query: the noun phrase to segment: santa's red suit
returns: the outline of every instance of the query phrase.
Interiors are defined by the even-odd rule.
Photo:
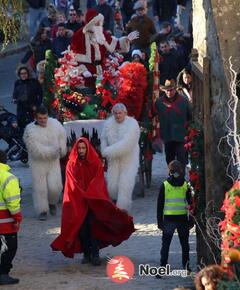
[[[124,53],[128,52],[130,48],[130,42],[128,37],[122,37],[118,39],[105,31],[103,31],[104,37],[105,35],[105,40],[103,44],[99,44],[94,38],[93,28],[96,24],[102,27],[104,19],[103,15],[99,13],[94,9],[89,9],[86,14],[86,23],[84,27],[76,31],[72,37],[71,48],[72,51],[77,54],[76,59],[79,63],[79,70],[84,76],[84,72],[88,71],[94,76],[85,78],[85,84],[87,87],[91,87],[95,86],[96,77],[100,77],[102,73],[104,59],[107,55],[108,51],[110,53],[117,51]]]

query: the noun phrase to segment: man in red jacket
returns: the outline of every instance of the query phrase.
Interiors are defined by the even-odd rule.
[[[116,246],[128,238],[135,231],[132,218],[125,212],[116,207],[109,197],[104,177],[103,164],[95,150],[86,138],[79,138],[75,144],[70,154],[68,163],[66,169],[66,179],[63,202],[61,230],[60,235],[55,239],[51,245],[53,250],[60,251],[67,257],[73,258],[75,253],[84,252],[83,264],[91,262],[95,266],[101,265],[101,261],[99,257],[99,249],[111,245]]]
[[[12,268],[12,262],[16,254],[17,248],[17,233],[19,229],[20,224],[22,220],[22,216],[20,206],[20,189],[18,179],[14,175],[9,172],[10,168],[6,163],[7,160],[5,152],[0,150],[0,285],[15,284],[19,282],[19,279],[16,279],[9,276],[10,269]]]

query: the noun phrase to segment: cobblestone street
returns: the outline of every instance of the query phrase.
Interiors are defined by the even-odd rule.
[[[20,285],[14,286],[4,287],[4,289],[30,290],[42,289],[95,290],[126,289],[133,290],[141,289],[146,290],[170,290],[177,286],[191,286],[193,282],[191,277],[184,278],[178,277],[168,277],[158,280],[153,277],[147,277],[143,278],[138,275],[138,264],[148,264],[151,266],[159,266],[159,252],[161,244],[160,233],[156,225],[156,203],[159,186],[166,174],[166,168],[165,161],[162,154],[158,154],[154,156],[153,171],[153,179],[151,189],[146,191],[146,196],[143,198],[135,198],[133,204],[133,214],[135,226],[138,230],[129,239],[116,248],[109,247],[101,251],[101,256],[104,261],[101,267],[96,267],[80,264],[81,255],[76,255],[74,259],[67,259],[60,253],[53,252],[49,246],[59,231],[61,212],[60,205],[56,217],[51,217],[45,222],[41,222],[35,219],[31,197],[31,179],[29,167],[18,162],[11,164],[13,173],[20,177],[23,189],[22,198],[22,205],[24,217],[21,230],[19,234],[19,246],[17,255],[14,261],[14,268],[11,275],[21,278]],[[108,279],[106,273],[106,261],[108,256],[113,257],[111,256],[122,255],[129,257],[135,263],[135,274],[133,279],[125,284],[115,284]],[[181,269],[181,252],[178,237],[175,235],[171,245],[169,261],[173,269]],[[194,271],[196,266],[195,235],[193,232],[190,237],[190,244],[191,266]]]

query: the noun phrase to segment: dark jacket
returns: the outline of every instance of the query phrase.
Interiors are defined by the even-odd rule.
[[[159,194],[157,202],[157,217],[158,227],[161,228],[162,226],[163,220],[174,221],[188,221],[188,215],[168,215],[164,216],[163,214],[165,199],[165,190],[164,183],[161,184],[161,185]],[[184,184],[185,180],[183,177],[175,178],[172,176],[171,176],[166,180],[173,186],[181,186]],[[191,191],[189,187],[188,188],[186,194],[186,200],[189,205],[191,205],[192,201],[191,195]]]
[[[160,75],[160,84],[162,84],[163,85],[167,79],[176,79],[179,73],[182,69],[183,63],[181,59],[179,57],[176,50],[172,48],[168,54],[159,54],[161,55],[159,67]]]
[[[43,95],[41,86],[37,79],[30,79],[32,78],[25,80],[20,80],[20,79],[15,82],[13,94],[13,100],[15,100],[18,106],[24,107],[25,110],[32,110],[33,105],[34,106],[38,106],[42,103],[42,99]]]
[[[59,58],[63,57],[62,52],[66,50],[67,50],[68,46],[69,46],[71,41],[71,37],[63,36],[65,37],[58,36],[53,40],[52,47],[53,53]]]
[[[186,127],[187,122],[191,120],[191,107],[189,102],[187,99],[176,92],[174,99],[170,99],[164,95],[156,101],[156,111],[157,111],[160,123],[160,134],[162,139],[165,143],[171,141],[184,142],[184,139],[187,134]]]
[[[76,22],[72,23],[69,21],[65,24],[65,28],[70,30],[74,32],[81,28],[83,25],[83,23],[80,23]]]
[[[134,16],[128,23],[126,27],[126,30],[127,34],[133,31],[137,30],[139,33],[139,38],[134,40],[132,43],[134,49],[144,49],[149,47],[151,38],[156,32],[155,26],[153,20],[149,17],[146,15],[142,16]]]
[[[103,24],[104,30],[108,31],[108,30],[112,32],[113,34],[114,30],[114,13],[112,8],[106,3],[99,5],[97,5],[96,10],[104,16],[104,26]]]
[[[154,0],[152,1],[153,7],[153,14],[154,16],[158,16],[161,21],[169,21],[171,18],[176,16],[177,0]]]
[[[23,63],[27,63],[32,56],[34,57],[35,64],[37,65],[37,63],[45,59],[45,54],[46,50],[51,50],[52,48],[52,44],[50,39],[47,39],[43,41],[35,40],[33,40],[29,49],[21,61]]]
[[[46,0],[27,0],[28,3],[30,7],[35,9],[44,8],[46,5]]]
[[[87,0],[87,9],[94,8],[97,6],[96,0]]]

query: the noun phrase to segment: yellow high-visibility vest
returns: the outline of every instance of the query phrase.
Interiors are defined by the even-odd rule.
[[[165,195],[165,200],[163,214],[166,215],[185,215],[188,213],[187,206],[186,196],[187,188],[187,184],[186,180],[182,186],[172,186],[168,181],[164,181]]]
[[[20,188],[18,178],[9,172],[10,168],[7,164],[0,163],[0,211],[6,212],[4,211],[8,210],[9,211],[11,215],[13,215],[21,211],[20,206]],[[4,215],[3,217],[2,215],[2,221],[3,219]],[[1,220],[0,218],[0,222],[1,224]]]

